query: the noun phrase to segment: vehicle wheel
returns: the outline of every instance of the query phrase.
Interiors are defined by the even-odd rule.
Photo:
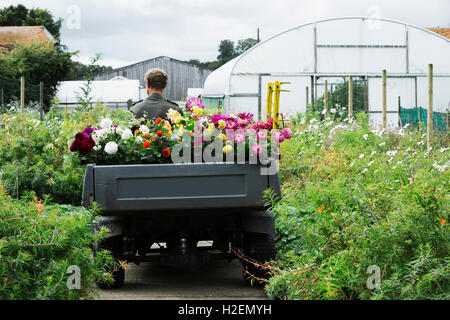
[[[259,234],[249,233],[244,236],[244,252],[245,257],[263,264],[272,260],[275,259],[275,249],[273,235],[265,234]],[[269,270],[263,268],[255,265],[248,261],[242,260],[242,269],[244,280],[251,285],[264,285],[266,282],[262,279],[269,279],[271,275]]]
[[[99,244],[97,250],[99,251],[103,250],[107,250],[111,252],[111,254],[115,261],[118,266],[118,260],[122,257],[121,246],[121,239],[117,238],[115,239],[107,239]],[[125,279],[125,270],[119,267],[119,269],[114,271],[112,274],[114,282],[110,284],[102,283],[98,283],[98,286],[102,289],[117,289],[123,287]]]

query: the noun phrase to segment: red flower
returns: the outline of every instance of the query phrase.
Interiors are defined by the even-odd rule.
[[[147,141],[144,142],[143,147],[146,149],[150,148],[151,144],[151,142],[147,140]]]
[[[162,137],[163,136],[163,132],[162,131],[158,131],[157,134],[158,137]]]
[[[162,153],[163,157],[167,158],[170,157],[171,153],[171,152],[170,150],[166,148],[167,149],[162,150]]]
[[[161,118],[157,118],[155,123],[158,125],[164,120]]]
[[[75,140],[72,144],[70,148],[71,153],[72,152],[76,152],[79,151],[80,145],[81,145],[81,141],[79,140]]]
[[[75,140],[82,141],[85,139],[85,135],[82,133],[77,133],[76,137],[75,135]]]
[[[85,140],[84,142],[83,140],[79,148],[79,150],[80,154],[84,156],[88,154],[89,154],[92,149],[89,143]]]

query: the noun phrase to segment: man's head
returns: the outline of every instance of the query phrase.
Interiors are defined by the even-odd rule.
[[[145,76],[145,80],[146,84],[149,94],[153,92],[162,92],[167,86],[168,80],[168,76],[166,72],[160,69],[152,69],[147,72]]]

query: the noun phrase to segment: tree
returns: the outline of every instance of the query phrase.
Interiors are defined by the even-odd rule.
[[[47,109],[50,104],[51,100],[55,95],[57,91],[58,83],[64,79],[73,66],[72,57],[75,53],[66,52],[58,50],[49,42],[44,41],[40,42],[35,42],[27,44],[16,42],[10,52],[0,52],[0,71],[3,76],[14,79],[24,76],[28,83],[38,84],[42,81],[44,84],[44,103]],[[34,98],[26,95],[27,102]]]
[[[219,56],[217,57],[218,61],[222,64],[224,64],[236,57],[236,55],[234,46],[234,42],[230,40],[222,40],[220,43],[218,51],[219,52]]]
[[[85,74],[90,71],[88,69],[90,66],[77,61],[75,61],[74,63],[73,61],[73,66],[68,74],[64,80],[67,81],[77,80],[81,80],[85,79]],[[110,66],[95,65],[91,66],[94,76],[113,70],[114,69]]]
[[[239,40],[236,48],[233,41],[229,40],[223,40],[220,42],[218,50],[219,54],[216,61],[205,62],[201,62],[197,59],[192,59],[187,62],[197,65],[201,68],[205,68],[209,69],[214,70],[220,67],[234,58],[242,54],[251,48],[259,42],[256,39],[250,38]]]
[[[235,55],[238,56],[242,54],[257,44],[258,42],[256,39],[252,38],[246,38],[248,39],[243,39],[239,40],[235,50]]]
[[[55,38],[59,43],[60,39],[60,31],[62,24],[62,19],[60,18],[56,19],[51,13],[51,12],[45,9],[33,8],[35,9],[29,9],[21,4],[15,6],[11,5],[11,6],[0,9],[0,26],[44,26]]]

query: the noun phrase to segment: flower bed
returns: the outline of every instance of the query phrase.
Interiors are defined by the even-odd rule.
[[[448,143],[448,135],[433,134],[432,149],[426,147],[426,134],[405,128],[392,132],[369,128],[365,114],[358,114],[358,121],[337,123],[331,120],[319,121],[313,118],[296,127],[294,138],[282,146],[284,152],[280,168],[283,195],[283,199],[274,206],[278,258],[273,277],[266,289],[270,297],[281,299],[448,299],[450,290],[449,271],[449,195],[450,167]],[[373,270],[380,270],[379,283],[375,282]]]
[[[161,118],[144,121],[139,125],[118,126],[110,118],[104,118],[97,128],[89,127],[76,135],[70,150],[76,153],[85,161],[102,165],[113,164],[137,164],[189,162],[193,161],[197,162],[202,161],[211,162],[207,159],[212,159],[216,162],[222,162],[223,158],[246,161],[261,160],[278,155],[278,144],[293,137],[293,131],[289,128],[282,130],[273,130],[273,119],[268,122],[255,122],[253,114],[249,113],[230,114],[226,115],[218,114],[210,116],[204,115],[204,108],[201,99],[195,98],[187,101],[184,116],[175,110],[170,110],[167,115],[167,121]],[[194,156],[195,150],[202,152],[202,158]]]

